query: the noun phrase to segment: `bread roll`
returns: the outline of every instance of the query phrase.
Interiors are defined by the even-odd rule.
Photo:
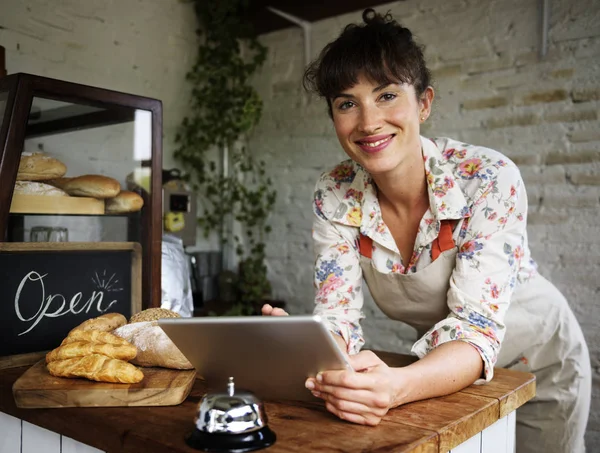
[[[129,323],[132,323],[148,321],[154,321],[159,319],[168,318],[177,318],[182,317],[177,313],[168,309],[160,308],[149,308],[133,315],[132,316],[129,321]]]
[[[79,331],[97,330],[105,332],[109,332],[127,323],[127,319],[121,313],[108,313],[98,317],[89,319],[83,322],[69,332],[68,336],[71,336],[74,332]]]
[[[105,213],[110,214],[117,214],[140,211],[144,203],[143,198],[135,192],[127,191],[121,191],[115,198],[107,198],[105,201]]]
[[[122,360],[114,359],[98,354],[94,354],[84,357],[53,361],[47,364],[47,369],[52,376],[71,378],[81,377],[96,381],[116,383],[137,383],[141,381],[144,376],[142,372],[133,365]]]
[[[66,197],[69,195],[66,192],[54,186],[44,183],[28,181],[16,181],[14,189],[14,194],[23,195],[59,196]]]
[[[156,321],[146,321],[144,322],[138,322],[120,327],[112,332],[116,335],[126,340],[137,348],[137,354],[135,358],[131,360],[131,363],[141,366],[148,367],[160,367],[176,369],[193,369],[193,366],[158,325]]]
[[[67,344],[79,341],[98,343],[103,343],[117,345],[130,345],[127,341],[122,338],[116,336],[111,333],[98,330],[74,330],[61,342],[61,346]]]
[[[112,178],[100,175],[83,175],[75,177],[52,179],[49,183],[63,190],[72,196],[91,197],[100,199],[111,198],[117,196],[121,189],[119,182]]]
[[[82,357],[94,354],[100,354],[112,358],[128,361],[134,358],[137,353],[136,347],[130,344],[122,345],[117,345],[105,343],[94,343],[82,341],[75,341],[58,347],[46,354],[46,362],[48,363],[57,360],[63,360],[78,357]]]
[[[53,158],[46,154],[41,152],[35,153],[23,152],[21,156],[17,176],[17,181],[43,181],[63,177],[67,170],[67,167],[57,159]]]

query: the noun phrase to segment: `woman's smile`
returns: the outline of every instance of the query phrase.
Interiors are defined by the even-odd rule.
[[[395,134],[390,134],[386,135],[382,135],[372,136],[366,137],[360,140],[355,142],[363,151],[367,153],[372,154],[382,151],[384,149],[391,143],[395,136]]]

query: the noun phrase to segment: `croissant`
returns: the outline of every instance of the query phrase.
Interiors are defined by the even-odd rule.
[[[77,341],[83,341],[95,343],[104,343],[116,345],[127,345],[131,344],[124,339],[111,333],[98,330],[74,330],[62,341],[61,346],[70,343]]]
[[[46,363],[54,361],[86,356],[93,354],[101,354],[110,358],[118,359],[127,361],[133,359],[137,354],[137,348],[131,344],[123,345],[116,345],[104,343],[94,343],[79,341],[75,341],[58,347],[46,354]]]
[[[71,378],[81,377],[96,381],[116,383],[139,383],[144,377],[143,373],[133,365],[127,362],[97,354],[93,354],[85,357],[53,361],[47,364],[48,370],[52,376]]]
[[[100,331],[109,332],[123,325],[127,324],[127,318],[123,315],[119,313],[108,313],[97,317],[86,320],[69,332],[69,335],[77,331],[99,330]]]

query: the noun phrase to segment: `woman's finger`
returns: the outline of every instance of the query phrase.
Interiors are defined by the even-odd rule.
[[[341,419],[354,423],[363,425],[374,426],[378,425],[382,418],[369,414],[356,414],[354,413],[341,411],[331,404],[332,403],[327,402],[326,405],[327,410]]]
[[[359,371],[378,366],[383,364],[382,360],[374,353],[368,350],[365,350],[353,355],[349,355],[349,362],[352,367],[355,371]]]
[[[390,407],[391,403],[389,396],[385,393],[374,392],[370,390],[362,390],[350,389],[343,387],[323,385],[317,383],[312,391],[320,393],[320,398],[327,400],[338,400],[351,401],[377,410],[382,409],[386,410]]]
[[[264,304],[261,309],[262,316],[263,315],[268,316],[272,314],[273,308],[270,304]]]
[[[388,409],[386,408],[372,407],[353,400],[340,399],[332,394],[322,393],[314,395],[319,397],[336,408],[338,411],[360,415],[372,414],[379,417],[383,417],[387,413]]]
[[[373,376],[371,373],[364,373],[346,370],[331,370],[329,371],[325,371],[318,373],[315,379],[317,384],[340,387],[357,390],[361,389],[370,390],[374,388],[375,384]]]

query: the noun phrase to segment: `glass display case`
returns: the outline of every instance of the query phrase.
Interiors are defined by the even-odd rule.
[[[162,161],[162,106],[159,100],[27,74],[15,74],[0,78],[0,242],[44,242],[61,241],[94,243],[109,242],[132,242],[140,244],[142,251],[142,308],[159,307],[161,303]]]

